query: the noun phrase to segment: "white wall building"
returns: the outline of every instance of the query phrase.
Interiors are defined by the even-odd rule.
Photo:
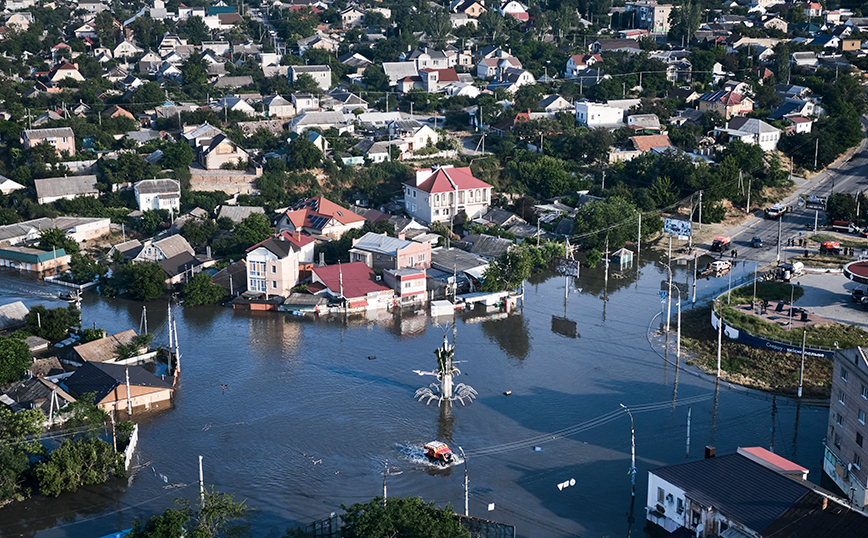
[[[449,222],[456,214],[464,212],[470,220],[486,213],[490,207],[492,186],[474,177],[469,167],[456,168],[449,166],[436,167],[438,168],[416,170],[415,180],[404,184],[405,208],[410,216],[427,223],[436,222]]]
[[[582,125],[590,128],[603,127],[613,127],[623,124],[624,111],[622,109],[611,107],[605,104],[582,100],[575,103],[576,117],[577,121]]]
[[[168,210],[177,216],[180,208],[180,182],[172,179],[152,179],[138,182],[134,186],[135,195],[139,210],[143,211],[159,209]]]

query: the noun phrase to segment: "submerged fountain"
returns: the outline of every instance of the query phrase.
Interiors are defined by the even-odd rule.
[[[453,386],[453,377],[461,373],[459,369],[454,366],[454,347],[449,344],[448,338],[445,334],[443,345],[434,351],[437,358],[437,369],[430,371],[413,370],[419,375],[431,375],[436,376],[437,382],[432,383],[428,386],[418,389],[415,393],[415,398],[429,405],[435,399],[442,408],[445,403],[448,408],[454,400],[464,405],[471,403],[478,393],[475,389],[463,383],[459,383]]]

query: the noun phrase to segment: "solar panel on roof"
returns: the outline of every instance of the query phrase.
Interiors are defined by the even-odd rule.
[[[317,228],[321,228],[327,224],[329,220],[327,217],[317,216],[311,216],[309,219],[312,227]]]

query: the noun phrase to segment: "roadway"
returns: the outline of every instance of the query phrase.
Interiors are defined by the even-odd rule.
[[[779,228],[782,245],[780,259],[785,259],[805,250],[797,246],[786,248],[787,240],[793,238],[798,245],[798,237],[804,237],[817,218],[818,229],[822,229],[826,221],[824,212],[798,206],[799,196],[803,194],[827,197],[833,192],[854,194],[868,187],[868,139],[863,139],[859,146],[849,152],[837,162],[810,180],[794,179],[798,186],[795,192],[782,201],[793,209],[781,217],[781,222],[776,219],[765,219],[762,212],[729,231],[735,249],[739,251],[739,259],[746,257],[763,265],[777,261],[777,252]],[[764,246],[758,249],[750,247],[753,236],[758,236],[763,240]],[[868,118],[862,117],[863,128],[868,128]]]

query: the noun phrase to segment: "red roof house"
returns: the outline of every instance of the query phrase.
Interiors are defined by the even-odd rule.
[[[394,291],[378,279],[378,275],[363,262],[353,262],[353,263],[314,267],[312,273],[312,283],[323,286],[323,292],[328,294],[337,299],[346,300],[348,308],[384,308],[393,302]],[[314,286],[314,290],[320,286]]]
[[[277,225],[277,231],[302,231],[309,234],[326,236],[338,238],[351,229],[361,228],[365,222],[365,218],[321,196],[303,200],[288,209],[280,218]]]
[[[409,215],[424,222],[449,222],[456,215],[462,213],[471,219],[487,213],[490,205],[492,186],[474,177],[469,167],[454,168],[450,166],[416,170],[415,181],[404,183],[405,209]]]

